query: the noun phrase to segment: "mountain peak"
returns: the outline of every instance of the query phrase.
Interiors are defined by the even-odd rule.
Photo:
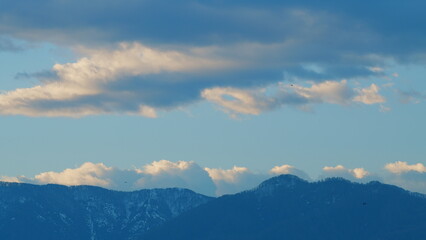
[[[281,174],[283,175],[276,176],[262,182],[258,187],[259,188],[269,187],[271,186],[280,187],[284,186],[287,187],[291,187],[300,184],[307,183],[307,181],[300,178],[294,175],[288,174]]]
[[[281,174],[283,175],[276,176],[264,181],[257,187],[251,190],[251,191],[265,195],[263,194],[269,195],[278,190],[283,188],[288,189],[292,189],[296,188],[301,185],[308,184],[308,181],[302,179],[294,175],[288,174]]]
[[[53,184],[43,185],[36,185],[21,183],[14,183],[0,182],[0,239],[29,239],[35,235],[42,239],[134,239],[139,235],[151,228],[158,226],[188,210],[210,201],[212,198],[196,193],[190,190],[174,188],[162,189],[146,189],[130,192],[123,192],[108,190],[100,187],[90,186],[66,186]],[[28,226],[26,231],[19,231],[23,226]]]
[[[426,226],[425,218],[426,214],[426,199],[415,196],[409,192],[393,186],[374,182],[367,184],[356,183],[340,178],[330,178],[315,182],[309,182],[293,175],[280,175],[265,181],[256,188],[248,191],[215,199],[201,206],[190,210],[156,229],[146,232],[143,239],[155,240],[172,239],[178,240],[209,239],[215,240],[224,239],[244,239],[248,240],[267,239],[282,239],[284,235],[286,239],[329,239],[338,240],[343,238],[352,240],[363,239],[425,239],[424,230]]]

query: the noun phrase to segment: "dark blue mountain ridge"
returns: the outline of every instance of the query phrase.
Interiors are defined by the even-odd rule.
[[[256,188],[232,195],[226,195],[215,199],[198,194],[189,190],[176,188],[143,190],[132,192],[119,192],[91,186],[32,185],[28,184],[0,182],[0,239],[167,239],[249,239],[417,239],[426,239],[426,195],[413,193],[394,186],[375,182],[364,184],[356,183],[340,178],[332,178],[316,182],[309,182],[292,175],[281,175],[264,181]]]
[[[242,239],[246,240],[261,239],[265,240],[272,239],[358,239],[384,240],[401,239],[426,239],[426,195],[410,192],[395,186],[374,182],[364,184],[351,182],[341,178],[331,178],[316,182],[308,182],[292,175],[281,175],[265,181],[256,188],[233,195],[226,195],[194,208],[143,234],[140,239],[152,240],[179,239],[189,240],[194,239],[213,240]]]
[[[162,224],[166,221],[192,208],[211,200],[212,198],[196,193],[190,190],[176,188],[143,190],[132,192],[124,192],[114,191],[92,186],[66,186],[50,184],[46,185],[35,185],[19,183],[10,183],[0,182],[0,239],[132,239],[151,228]]]

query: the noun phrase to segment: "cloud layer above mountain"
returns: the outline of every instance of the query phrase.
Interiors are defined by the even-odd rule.
[[[24,176],[16,177],[10,177],[4,176],[0,178],[1,181],[40,184],[52,183],[66,185],[90,185],[99,186],[110,189],[125,191],[131,191],[146,188],[165,188],[172,187],[187,188],[200,193],[211,196],[218,196],[235,193],[253,188],[265,180],[273,176],[283,174],[292,174],[309,181],[313,180],[305,172],[290,165],[282,165],[273,167],[269,172],[262,173],[250,171],[248,168],[235,166],[231,169],[209,168],[203,168],[194,162],[179,161],[175,162],[161,160],[155,161],[140,168],[122,170],[114,167],[108,167],[102,163],[95,163],[87,162],[76,168],[64,170],[60,172],[44,172],[30,178]],[[411,165],[406,162],[396,162],[385,165],[389,175],[383,177],[369,172],[362,168],[348,169],[341,165],[333,167],[325,166],[319,178],[341,177],[353,181],[365,183],[371,181],[377,180],[403,187],[409,190],[426,193],[426,173],[425,166],[420,163]]]
[[[411,164],[401,161],[392,163],[386,164],[385,168],[390,174],[386,179],[387,182],[400,186],[402,186],[413,191],[421,192],[422,193],[426,193],[426,167],[423,163]]]
[[[416,0],[408,4],[398,1],[391,4],[384,0],[372,2],[359,1],[349,4],[333,0],[324,1],[320,4],[313,0],[293,1],[269,1],[260,3],[256,1],[204,1],[186,0],[182,1],[126,0],[118,2],[92,1],[58,1],[49,0],[23,1],[6,1],[0,10],[0,51],[14,51],[23,50],[13,39],[30,43],[50,43],[72,50],[78,57],[72,62],[53,65],[48,76],[32,73],[40,82],[33,87],[11,90],[0,95],[0,114],[9,115],[77,117],[102,114],[124,114],[139,115],[152,118],[157,117],[159,112],[176,109],[201,101],[210,101],[232,116],[243,114],[255,115],[286,106],[292,106],[303,109],[309,108],[316,104],[339,104],[343,106],[358,104],[386,104],[387,99],[382,93],[383,88],[377,81],[377,77],[397,78],[395,74],[387,72],[390,63],[403,64],[422,63],[426,58],[425,30],[421,27],[426,21],[419,9],[426,6],[424,2]],[[382,110],[391,108],[380,105]],[[398,21],[393,15],[398,12]]]

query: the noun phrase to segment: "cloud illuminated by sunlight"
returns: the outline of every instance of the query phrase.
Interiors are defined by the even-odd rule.
[[[139,85],[143,86],[145,81],[142,77],[167,73],[194,73],[226,68],[233,65],[228,61],[200,56],[193,52],[181,52],[173,50],[164,50],[151,48],[138,43],[121,43],[117,49],[79,49],[88,56],[80,59],[76,63],[57,64],[53,66],[52,71],[55,77],[42,82],[37,86],[9,91],[0,95],[0,115],[53,116],[80,117],[81,116],[113,113],[136,114],[152,118],[157,116],[156,108],[150,105],[151,99],[159,98],[150,90],[148,82],[146,89],[135,87]]]
[[[341,165],[338,165],[334,167],[329,166],[325,166],[323,169],[323,174],[324,172],[325,177],[342,177],[351,180],[356,179],[361,180],[369,176],[370,174],[369,172],[362,168],[360,168],[348,169]]]
[[[412,171],[414,171],[420,173],[426,173],[426,166],[421,163],[413,164],[411,165],[406,162],[402,161],[396,161],[398,162],[390,163],[389,163],[385,165],[385,169],[392,173],[399,174],[406,173]]]
[[[218,105],[226,112],[233,116],[237,114],[243,114],[258,115],[263,112],[273,110],[285,106],[295,106],[300,107],[323,103],[345,105],[349,105],[358,102],[365,104],[373,104],[385,102],[385,98],[378,94],[379,88],[374,84],[367,88],[359,89],[349,87],[346,80],[339,81],[327,81],[319,83],[312,83],[310,87],[306,87],[295,84],[287,85],[281,82],[277,85],[269,87],[274,90],[271,94],[264,88],[241,89],[239,88],[223,88],[217,87],[204,90],[201,94],[203,98]]]
[[[125,191],[131,191],[148,188],[167,188],[172,187],[187,188],[200,193],[211,196],[218,196],[235,193],[253,188],[270,177],[282,174],[291,174],[309,181],[313,180],[305,172],[293,166],[286,164],[275,166],[268,172],[254,172],[247,168],[235,166],[229,169],[213,168],[203,168],[194,162],[188,161],[181,161],[173,162],[166,160],[160,160],[145,165],[140,168],[128,169],[120,169],[113,167],[109,167],[102,163],[95,163],[87,162],[76,168],[69,168],[59,172],[51,171],[38,174],[33,178],[28,178],[24,176],[13,177],[5,176],[0,177],[0,181],[39,184],[51,183],[65,185],[91,185],[104,187],[110,189]],[[385,167],[391,174],[383,178],[362,168],[349,169],[341,165],[324,167],[319,179],[334,177],[341,177],[353,181],[365,183],[370,181],[377,180],[403,187],[409,190],[426,193],[426,167],[420,163],[411,165],[406,162],[387,163]]]

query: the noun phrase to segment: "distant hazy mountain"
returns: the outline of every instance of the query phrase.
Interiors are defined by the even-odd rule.
[[[116,240],[133,239],[145,231],[166,221],[198,205],[208,202],[211,198],[183,189],[167,189],[145,190],[133,192],[120,192],[107,190],[97,187],[83,186],[69,187],[57,185],[46,185],[42,186],[26,184],[0,182],[0,239],[5,240],[14,239],[40,239],[45,240],[52,239],[56,240],[69,239],[75,240],[94,239],[112,239]]]
[[[343,179],[336,178],[318,182],[310,183],[291,175],[283,175],[269,179],[255,189],[237,194],[224,196],[211,201],[191,210],[148,232],[140,239],[151,240],[248,240],[290,239],[306,240],[321,239],[328,240],[332,239],[345,240],[351,239],[362,240],[398,240],[421,240],[426,239],[426,199],[424,195],[409,192],[397,187],[376,182],[365,184],[353,183]]]

